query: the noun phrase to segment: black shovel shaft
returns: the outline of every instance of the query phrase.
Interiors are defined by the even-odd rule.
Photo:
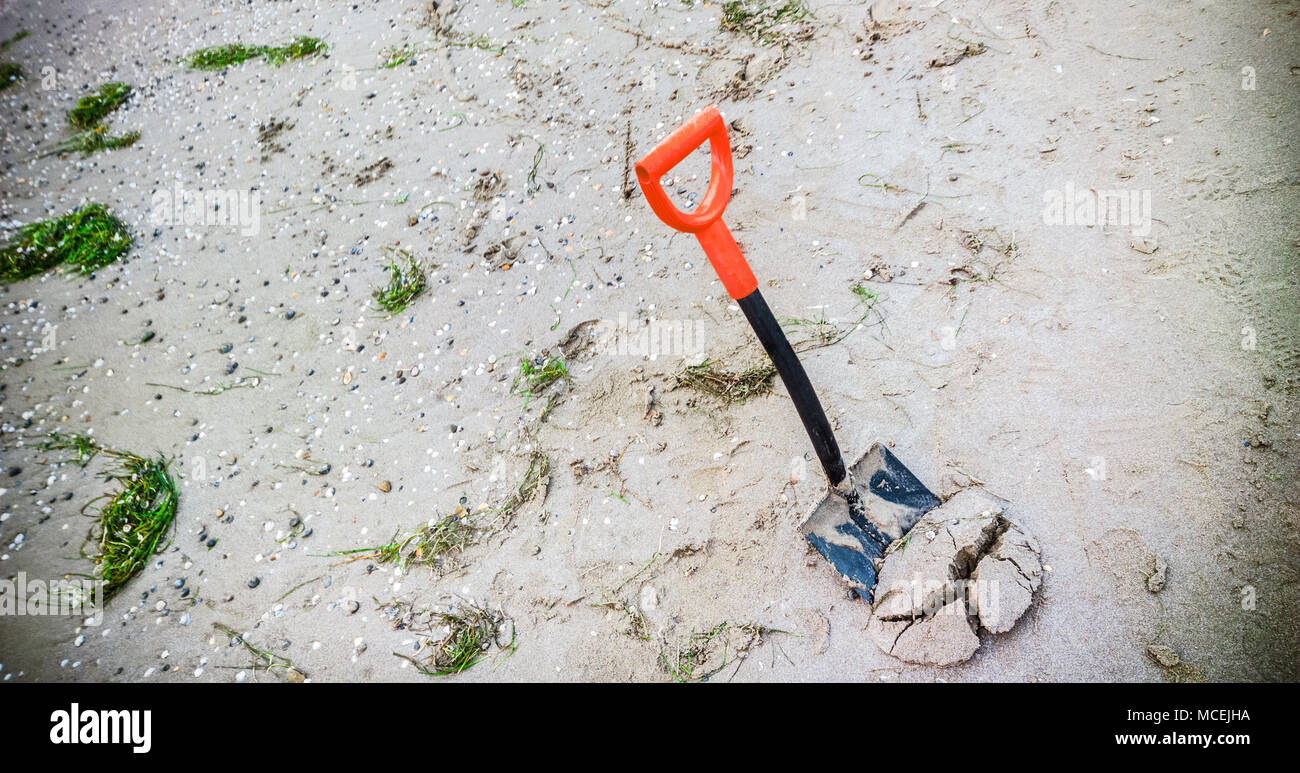
[[[755,290],[737,301],[781,377],[801,419],[832,486],[836,486],[846,478],[846,469],[834,435],[821,405],[801,363],[759,290]]]

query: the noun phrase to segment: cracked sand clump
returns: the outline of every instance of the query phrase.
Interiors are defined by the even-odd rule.
[[[1009,631],[1028,608],[1041,583],[1042,571],[1039,545],[1019,524],[1006,517],[995,500],[979,491],[970,489],[960,492],[918,521],[904,537],[891,543],[879,568],[872,618],[868,624],[868,635],[884,652],[908,662],[937,666],[951,666],[968,660],[979,647],[978,629],[994,634]]]

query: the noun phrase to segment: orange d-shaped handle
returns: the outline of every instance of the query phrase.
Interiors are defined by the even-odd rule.
[[[677,231],[695,234],[728,293],[734,300],[746,297],[757,288],[757,280],[721,217],[729,200],[733,181],[733,165],[725,122],[716,107],[710,106],[702,110],[667,137],[635,166],[638,181],[651,208],[662,221]],[[708,190],[693,212],[682,212],[671,201],[662,187],[661,178],[702,144],[707,139],[710,145],[711,163]]]

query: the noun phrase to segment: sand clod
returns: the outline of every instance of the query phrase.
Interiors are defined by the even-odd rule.
[[[1009,631],[1026,611],[1040,585],[1043,572],[1039,546],[1021,525],[1006,517],[997,501],[976,489],[958,493],[916,523],[908,533],[891,544],[880,567],[872,618],[868,625],[868,635],[884,652],[909,662],[939,666],[955,665],[970,658],[979,647],[978,632],[999,633]]]

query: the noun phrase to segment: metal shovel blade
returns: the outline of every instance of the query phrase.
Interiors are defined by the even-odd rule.
[[[877,578],[874,560],[881,558],[890,542],[900,537],[927,512],[940,504],[940,500],[885,446],[875,443],[849,471],[851,486],[846,497],[833,490],[822,500],[802,525],[805,538],[851,582],[858,595],[869,602]]]

